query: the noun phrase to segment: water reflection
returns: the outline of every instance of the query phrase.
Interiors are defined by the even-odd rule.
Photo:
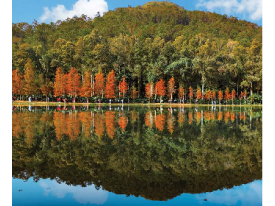
[[[262,178],[262,148],[261,109],[241,108],[214,110],[206,108],[176,108],[172,109],[146,108],[127,108],[123,110],[119,107],[111,108],[76,108],[72,107],[60,108],[35,108],[31,112],[26,108],[19,108],[13,109],[13,169],[13,177],[24,179],[31,177],[37,182],[42,178],[49,178],[63,185],[88,186],[93,184],[97,188],[120,194],[139,196],[152,200],[166,200],[171,199],[183,193],[204,193],[248,183]],[[207,197],[215,202],[215,197]]]
[[[262,182],[260,181],[256,181],[251,183],[237,187],[233,189],[227,190],[223,190],[221,191],[219,190],[212,193],[208,193],[200,195],[196,195],[197,200],[202,204],[204,199],[207,199],[208,202],[211,203],[218,205],[224,204],[225,205],[233,206],[238,205],[238,203],[241,205],[251,205],[249,206],[256,205],[261,205],[262,201]]]
[[[60,183],[60,184],[54,181],[41,180],[40,182],[39,180],[39,185],[42,187],[44,191],[44,195],[48,196],[50,194],[58,198],[63,198],[68,194],[72,194],[74,199],[78,202],[84,204],[90,203],[91,204],[104,204],[107,200],[108,196],[108,192],[103,190],[100,187],[98,190],[94,188],[96,187],[90,186],[84,187],[78,186],[72,187],[64,183]]]

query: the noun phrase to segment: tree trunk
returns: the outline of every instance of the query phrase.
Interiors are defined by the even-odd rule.
[[[252,88],[252,81],[251,84],[250,91],[250,95],[251,97],[253,93]]]
[[[237,98],[239,97],[238,93],[239,95],[238,90],[239,85],[237,81]]]
[[[205,82],[204,81],[204,77],[202,75],[202,99],[203,101],[204,91],[204,86]]]

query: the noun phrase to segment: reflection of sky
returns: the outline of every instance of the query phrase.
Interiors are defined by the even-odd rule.
[[[108,197],[108,192],[101,189],[97,190],[96,190],[94,186],[83,187],[79,186],[69,186],[64,183],[59,184],[55,181],[51,181],[41,180],[40,182],[39,180],[39,184],[44,190],[44,195],[48,196],[46,195],[52,194],[52,195],[57,197],[58,198],[64,198],[66,194],[72,194],[74,199],[78,202],[80,203],[87,204],[88,202],[92,204],[104,204],[106,201]]]
[[[254,181],[254,182],[244,185],[236,187],[232,189],[219,191],[215,191],[211,193],[207,193],[198,195],[196,195],[196,198],[202,203],[203,199],[207,199],[208,202],[217,204],[218,205],[226,205],[231,206],[236,205],[245,206],[249,205],[250,206],[262,205],[262,181]]]
[[[258,206],[262,205],[262,181],[257,181],[244,185],[238,186],[228,190],[216,191],[210,193],[196,194],[183,194],[171,200],[165,201],[150,201],[140,197],[137,198],[133,196],[127,197],[124,195],[118,195],[101,189],[96,190],[93,185],[84,188],[79,186],[69,186],[64,183],[59,184],[54,180],[52,181],[48,179],[42,180],[36,183],[31,180],[25,182],[19,179],[13,179],[13,186],[12,190],[13,200],[13,205],[29,205],[27,206],[36,205],[61,205],[77,205],[81,206],[86,205],[143,205],[180,205],[205,206],[209,205],[220,206]],[[203,201],[206,197],[207,201]]]

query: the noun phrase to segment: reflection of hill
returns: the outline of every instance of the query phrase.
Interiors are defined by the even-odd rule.
[[[202,193],[224,188],[230,188],[236,185],[241,185],[262,177],[261,157],[262,147],[261,123],[257,118],[251,120],[251,126],[242,122],[225,124],[218,121],[207,121],[202,125],[195,122],[190,125],[187,120],[180,125],[176,124],[179,115],[174,115],[174,129],[172,135],[168,129],[159,132],[155,126],[151,128],[144,125],[145,113],[140,113],[135,121],[129,121],[124,132],[116,124],[113,139],[109,137],[105,129],[100,137],[92,129],[88,137],[85,129],[81,130],[77,138],[71,139],[69,134],[57,139],[54,131],[53,114],[48,114],[47,121],[41,121],[46,115],[36,114],[37,118],[33,117],[32,125],[33,129],[32,141],[27,140],[27,133],[21,132],[19,136],[13,138],[13,177],[27,179],[35,174],[35,179],[44,178],[50,178],[67,184],[80,185],[84,186],[93,183],[97,187],[101,186],[106,190],[119,194],[140,196],[153,200],[167,200],[184,193]],[[116,113],[115,117],[118,121],[122,114]],[[125,113],[126,117],[131,118],[131,114]],[[87,122],[78,125],[82,127]],[[86,116],[79,113],[78,116]],[[100,118],[99,113],[96,118]]]

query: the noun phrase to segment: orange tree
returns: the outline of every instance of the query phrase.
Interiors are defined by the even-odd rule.
[[[166,95],[166,91],[165,82],[163,79],[161,79],[156,83],[155,88],[155,94],[159,96],[160,98],[160,103],[162,99],[162,97]]]
[[[69,95],[74,98],[75,101],[76,96],[78,96],[79,95],[81,86],[80,81],[80,76],[76,69],[76,68],[72,67],[68,75],[67,82],[67,90]]]
[[[92,88],[91,87],[91,78],[90,73],[89,71],[85,71],[84,75],[83,82],[81,89],[81,95],[82,97],[86,97],[87,104],[89,101],[89,97],[91,97]]]
[[[226,88],[224,98],[226,101],[226,103],[228,99],[229,101],[231,98],[231,96],[228,88]]]
[[[95,95],[99,97],[99,102],[101,102],[101,98],[103,98],[104,91],[105,87],[104,84],[105,78],[104,80],[104,75],[101,71],[100,69],[99,72],[95,75],[95,79],[94,88]]]
[[[64,86],[63,81],[64,80],[63,77],[64,75],[62,70],[59,66],[56,71],[55,79],[54,84],[54,97],[61,97],[63,94],[63,89],[64,91],[63,84]]]
[[[13,70],[12,73],[12,92],[13,94],[17,94],[20,95],[20,99],[21,101],[21,97],[24,93],[24,84],[23,75],[20,74],[18,70]]]
[[[213,100],[216,100],[216,91],[213,90],[211,94]]]
[[[119,90],[121,94],[122,92],[123,98],[124,100],[125,94],[126,94],[128,90],[128,86],[126,80],[125,82],[125,77],[123,77],[122,83],[120,80],[119,85]]]
[[[110,71],[107,77],[106,81],[105,96],[107,98],[111,98],[109,99],[115,98],[115,91],[116,87],[115,80],[115,73],[113,69],[112,71]]]
[[[202,100],[202,92],[200,87],[198,85],[196,92],[196,99],[200,100],[201,98]]]

